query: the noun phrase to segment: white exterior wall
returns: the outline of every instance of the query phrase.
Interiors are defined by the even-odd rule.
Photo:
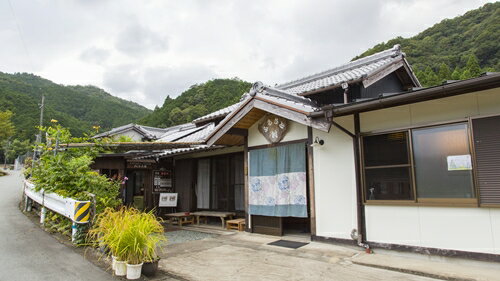
[[[293,141],[294,140],[307,139],[308,136],[307,131],[307,126],[288,120],[289,127],[287,132],[281,142]],[[248,133],[248,147],[270,144],[264,136],[259,132],[258,128],[258,124],[262,121],[263,117],[249,128]]]
[[[367,205],[365,208],[367,241],[456,250],[500,254],[500,208],[442,207],[412,206],[383,206]],[[438,122],[452,121],[475,116],[484,116],[496,114],[500,114],[500,89],[493,89],[474,93],[380,110],[360,114],[362,132],[369,132],[391,130],[412,126],[426,125]]]
[[[318,137],[324,140],[324,145],[313,149],[314,161],[314,169],[316,216],[316,235],[326,237],[346,239],[351,239],[350,234],[352,230],[357,228],[355,164],[353,142],[352,138],[332,125],[331,131],[327,133],[317,130],[313,130],[313,138]],[[345,128],[353,132],[353,118],[351,116],[334,119],[340,124]]]

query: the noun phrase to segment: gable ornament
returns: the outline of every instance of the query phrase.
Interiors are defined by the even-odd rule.
[[[277,143],[281,141],[286,134],[288,129],[288,124],[287,119],[277,116],[273,114],[267,114],[259,124],[258,128],[261,134],[271,143]]]

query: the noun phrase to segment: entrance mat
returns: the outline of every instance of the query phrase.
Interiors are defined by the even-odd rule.
[[[309,244],[309,243],[298,242],[294,241],[284,240],[279,240],[266,244],[269,245],[278,246],[287,248],[296,249]]]

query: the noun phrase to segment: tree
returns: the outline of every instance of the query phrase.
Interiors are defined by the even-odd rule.
[[[5,153],[5,157],[8,163],[14,160],[17,156],[26,154],[30,149],[31,147],[29,140],[22,141],[17,139],[16,139],[11,142],[9,141],[5,141],[3,145],[3,149]]]
[[[0,142],[2,142],[6,140],[13,135],[14,135],[15,131],[14,125],[12,123],[11,118],[13,114],[12,112],[7,110],[8,111],[1,112],[0,110]]]
[[[468,59],[466,66],[466,71],[470,72],[469,73],[469,77],[468,78],[478,77],[481,73],[482,71],[477,58],[475,55],[471,54]]]
[[[445,64],[444,62],[440,64],[438,72],[438,77],[441,82],[447,80],[448,80],[451,78],[451,74],[450,69],[447,64]]]
[[[440,83],[439,78],[429,65],[425,70],[424,76],[425,78],[424,82],[425,80],[424,86],[432,86],[437,85]]]
[[[455,68],[451,75],[451,79],[454,80],[460,80],[461,78],[462,72],[459,67],[455,67]]]

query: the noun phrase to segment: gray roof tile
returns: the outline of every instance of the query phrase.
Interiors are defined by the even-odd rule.
[[[345,82],[349,82],[361,79],[398,60],[402,60],[403,56],[399,45],[395,45],[393,48],[348,63],[332,69],[286,83],[276,86],[275,88],[290,94],[296,95],[338,85]]]

